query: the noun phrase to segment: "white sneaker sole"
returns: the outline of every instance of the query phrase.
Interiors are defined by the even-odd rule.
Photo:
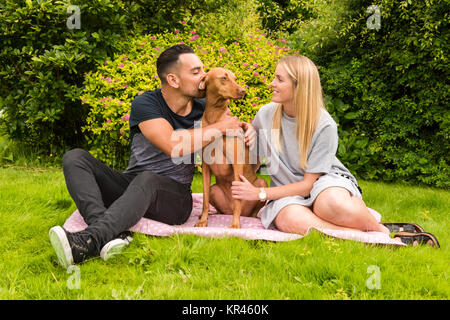
[[[123,250],[129,245],[130,241],[126,241],[131,238],[127,236],[127,240],[119,239],[115,239],[110,241],[106,244],[103,247],[100,253],[100,257],[104,260],[108,260],[114,256],[118,254],[122,253]]]
[[[62,227],[58,226],[50,228],[49,235],[50,241],[55,251],[58,258],[58,261],[60,265],[67,269],[69,266],[74,264],[73,260],[72,251],[68,240],[65,232]]]

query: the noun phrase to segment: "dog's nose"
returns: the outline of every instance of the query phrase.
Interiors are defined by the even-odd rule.
[[[242,88],[239,92],[239,95],[243,97],[241,98],[245,98],[246,94],[246,90]]]

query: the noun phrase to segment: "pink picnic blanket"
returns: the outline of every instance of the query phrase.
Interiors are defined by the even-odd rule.
[[[176,233],[181,234],[193,234],[208,237],[230,237],[234,236],[249,240],[255,240],[260,239],[274,241],[287,241],[299,239],[304,236],[301,235],[282,232],[275,229],[265,229],[259,220],[260,211],[257,218],[245,217],[240,217],[241,229],[233,229],[229,228],[232,219],[231,215],[218,214],[215,208],[210,205],[210,214],[208,220],[208,228],[202,228],[194,227],[195,223],[198,221],[202,211],[203,199],[203,193],[193,193],[193,208],[189,218],[183,225],[169,225],[146,218],[142,218],[136,225],[129,229],[131,231],[156,236],[170,236]],[[404,245],[400,240],[391,238],[386,234],[379,232],[357,232],[315,228],[320,232],[329,236],[342,239],[358,241],[371,244],[395,245],[400,246]],[[87,226],[77,209],[65,222],[64,227],[68,232],[76,232],[85,229]],[[381,222],[381,215],[373,209],[369,209],[377,220]]]

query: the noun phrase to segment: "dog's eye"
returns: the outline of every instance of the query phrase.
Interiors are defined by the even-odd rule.
[[[224,81],[226,81],[228,78],[225,76],[224,75],[221,79]]]

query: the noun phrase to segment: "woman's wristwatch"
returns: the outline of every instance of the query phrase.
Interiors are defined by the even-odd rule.
[[[260,188],[260,192],[258,194],[259,199],[262,203],[263,202],[267,200],[267,196],[266,192],[264,188]]]

